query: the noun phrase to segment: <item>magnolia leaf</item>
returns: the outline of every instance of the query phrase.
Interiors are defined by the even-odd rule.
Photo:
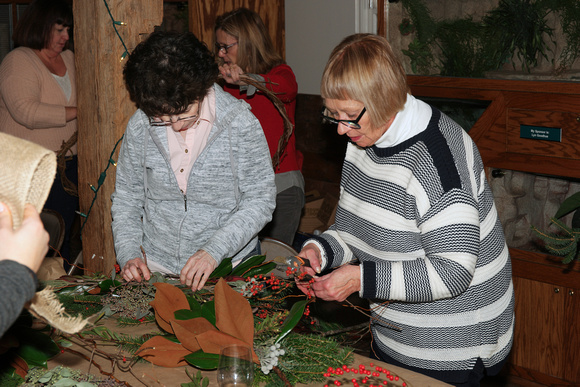
[[[256,275],[264,274],[268,274],[269,273],[276,268],[277,264],[271,261],[255,267],[254,267],[247,271],[244,275],[244,277],[252,277]]]
[[[183,347],[180,343],[176,343],[161,336],[154,336],[143,344],[136,353],[141,357],[153,364],[164,367],[176,367],[185,365],[184,357],[191,352]]]
[[[231,257],[229,258],[224,258],[215,270],[210,274],[209,278],[220,278],[230,274],[232,270],[232,268]]]
[[[207,320],[213,325],[216,326],[216,322],[215,301],[212,300],[205,303],[201,306],[202,313],[202,317],[203,317]]]
[[[213,370],[217,368],[219,360],[219,354],[206,353],[202,351],[198,351],[185,356],[185,360],[190,364],[197,368],[204,370]]]
[[[183,292],[175,286],[165,283],[155,283],[154,285],[157,289],[155,298],[151,303],[155,311],[156,320],[160,327],[167,332],[173,333],[170,323],[171,321],[175,320],[175,311],[189,308],[189,303]]]
[[[25,360],[18,356],[14,356],[11,360],[9,365],[13,367],[13,372],[11,376],[11,379],[16,379],[20,378],[25,379],[28,373],[30,367],[28,365]]]
[[[244,273],[250,269],[263,263],[266,257],[265,255],[257,255],[249,258],[242,262],[234,268],[230,275],[234,276],[247,277]]]
[[[200,308],[200,313],[198,314],[191,310],[187,309],[183,309],[175,311],[174,315],[176,320],[189,320],[201,316],[201,310]]]
[[[214,288],[215,298],[216,327],[222,332],[228,334],[241,340],[250,346],[253,344],[254,330],[254,320],[252,310],[250,304],[242,295],[231,288],[225,280],[220,279]]]
[[[195,352],[201,349],[196,337],[200,334],[210,331],[217,331],[217,328],[204,318],[201,317],[183,321],[176,321],[172,322],[172,327],[178,340],[184,347],[192,352]]]
[[[58,353],[59,353],[59,347],[49,336],[29,328],[22,328],[18,336],[20,341],[20,345],[16,352],[31,367],[36,365],[47,369],[47,361]]]
[[[282,324],[281,331],[275,342],[276,343],[280,342],[286,335],[292,331],[292,330],[298,323],[302,317],[308,300],[303,300],[295,303],[292,307],[288,315]]]
[[[554,217],[559,218],[571,212],[580,208],[580,192],[577,192],[569,197],[563,201]]]
[[[100,287],[102,293],[109,292],[112,286],[113,287],[117,287],[121,285],[121,282],[119,281],[108,279],[105,280],[99,283],[99,287]]]
[[[190,296],[186,296],[189,304],[190,310],[196,313],[196,317],[202,316],[201,315],[201,304],[194,298]]]

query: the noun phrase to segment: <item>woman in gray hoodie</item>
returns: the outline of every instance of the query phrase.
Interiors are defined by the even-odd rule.
[[[259,122],[250,111],[249,105],[225,92],[216,84],[218,69],[210,50],[191,33],[154,32],[146,41],[139,44],[130,56],[124,70],[125,83],[138,109],[127,125],[118,161],[115,191],[112,196],[112,224],[117,260],[122,269],[122,277],[128,281],[149,280],[151,271],[179,274],[181,282],[195,290],[201,289],[211,273],[224,258],[233,257],[233,264],[260,252],[257,234],[270,219],[275,206],[276,189],[268,145]]]

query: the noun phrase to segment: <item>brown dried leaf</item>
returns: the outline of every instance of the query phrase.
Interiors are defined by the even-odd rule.
[[[216,325],[221,332],[228,334],[241,340],[247,344],[253,347],[254,327],[254,320],[250,304],[242,295],[231,288],[224,279],[220,279],[214,289],[215,299]]]
[[[26,379],[27,374],[29,369],[28,365],[24,359],[23,359],[19,356],[15,356],[10,360],[10,364],[15,370],[13,371],[24,379]]]
[[[185,356],[191,353],[191,351],[183,347],[181,344],[173,342],[161,336],[153,337],[143,344],[137,352],[137,354],[153,364],[164,367],[178,367],[188,364],[184,359]]]
[[[249,344],[245,342],[228,334],[215,330],[217,331],[208,331],[196,336],[197,341],[204,352],[207,353],[220,354],[221,349],[226,346],[237,344],[247,346]],[[257,355],[253,350],[253,346],[250,344],[250,348],[252,348],[253,361],[258,364],[260,363],[259,359]]]
[[[196,352],[201,348],[196,339],[196,336],[208,331],[218,331],[207,319],[200,317],[188,320],[176,320],[171,323],[174,332],[177,338],[182,344],[186,348],[192,352]]]
[[[190,307],[186,297],[180,289],[172,285],[165,283],[155,283],[154,285],[157,289],[155,298],[151,303],[154,309],[157,322],[162,329],[170,333],[174,333],[170,323],[175,320],[174,314],[176,310],[189,309]]]

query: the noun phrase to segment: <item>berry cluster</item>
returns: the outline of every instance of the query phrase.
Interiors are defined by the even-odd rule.
[[[399,377],[388,370],[370,363],[371,369],[366,369],[366,365],[360,364],[357,368],[344,365],[335,369],[330,366],[324,376],[328,378],[333,377],[343,378],[341,380],[337,379],[330,383],[325,384],[324,387],[328,387],[332,384],[336,386],[346,385],[347,383],[351,383],[355,387],[359,387],[361,384],[370,387],[379,387],[392,385],[392,382],[401,382],[400,386],[405,387],[408,385],[403,381]]]
[[[285,350],[281,348],[280,344],[277,343],[269,347],[269,351],[267,352],[265,356],[260,358],[261,367],[261,371],[266,375],[273,369],[273,367],[278,365],[278,357],[285,354]]]
[[[277,277],[272,273],[268,276],[261,274],[246,278],[246,283],[242,289],[242,294],[246,297],[254,297],[258,296],[264,292],[268,290],[272,291],[277,292],[288,289],[292,286],[292,283],[281,278]]]

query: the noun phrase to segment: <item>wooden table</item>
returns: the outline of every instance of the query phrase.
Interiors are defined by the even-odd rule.
[[[103,371],[111,373],[119,380],[125,382],[131,386],[148,386],[152,387],[165,386],[177,386],[190,381],[186,373],[186,368],[190,374],[196,374],[198,370],[190,366],[186,367],[168,368],[156,366],[148,362],[139,362],[133,365],[130,372],[120,370],[118,367],[114,367],[111,361],[87,348],[74,345],[71,349],[78,352],[75,354],[66,350],[49,361],[49,369],[61,365],[96,375],[101,375],[96,365],[91,365],[87,359],[92,359],[99,364]],[[355,354],[354,363],[350,366],[358,368],[361,363],[369,370],[372,362],[374,367],[379,366],[397,375],[406,382],[408,386],[417,387],[429,387],[450,386],[450,385],[420,374]],[[107,320],[105,325],[115,332],[138,336],[158,329],[154,324],[144,324],[134,327],[115,327],[115,320]],[[217,386],[216,371],[202,371],[203,375],[208,377],[210,381],[210,386]],[[115,347],[104,347],[98,347],[110,354],[117,353]],[[315,383],[308,386],[321,386],[326,383]],[[337,377],[328,378],[330,386],[332,383]],[[344,381],[351,380],[352,376],[348,379],[344,376]],[[395,385],[400,386],[401,381]],[[359,379],[363,378],[358,374]],[[343,382],[343,386],[348,385]]]

